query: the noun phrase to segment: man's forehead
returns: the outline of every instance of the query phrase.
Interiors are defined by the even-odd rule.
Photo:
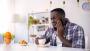
[[[59,14],[55,11],[54,11],[52,12],[50,13],[52,14]]]
[[[56,11],[52,11],[54,12],[50,12],[53,13],[58,13]]]
[[[55,11],[54,11],[52,13],[51,11],[51,16],[56,16],[54,15],[59,16],[61,15],[57,12]]]

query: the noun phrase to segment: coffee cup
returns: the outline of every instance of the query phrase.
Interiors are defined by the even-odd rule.
[[[39,45],[44,45],[46,41],[46,39],[42,38],[43,39],[38,39]]]

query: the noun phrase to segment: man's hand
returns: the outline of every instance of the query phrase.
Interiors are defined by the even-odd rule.
[[[39,43],[38,40],[39,38],[38,36],[35,40],[35,42],[38,46]]]
[[[59,20],[57,20],[57,26],[56,24],[58,36],[59,38],[62,42],[65,47],[72,47],[72,45],[64,36],[64,28],[61,21]]]
[[[64,34],[64,28],[61,21],[59,20],[57,20],[57,26],[56,24],[58,35],[58,36],[62,37]]]

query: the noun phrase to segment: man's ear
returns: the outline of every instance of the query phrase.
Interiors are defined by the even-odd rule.
[[[61,20],[62,24],[65,25],[66,23],[65,19],[67,19],[63,17]]]

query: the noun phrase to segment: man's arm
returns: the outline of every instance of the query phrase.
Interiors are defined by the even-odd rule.
[[[72,47],[72,43],[68,42],[70,41],[68,40],[64,37],[64,28],[60,20],[57,20],[57,26],[56,24],[58,36],[60,40],[61,40],[64,45],[64,46],[71,47]]]
[[[72,43],[63,36],[59,35],[62,34],[64,34],[64,32],[62,32],[60,33],[59,31],[58,36],[61,41],[62,41],[63,45],[63,46],[68,47],[72,47]]]
[[[72,47],[77,48],[85,48],[85,42],[84,31],[82,27],[78,26],[75,30],[75,31],[72,43]]]
[[[48,28],[47,31],[46,31],[44,36],[46,40],[45,44],[49,43],[50,41],[50,32],[51,28]]]
[[[35,40],[35,43],[38,45],[39,44],[38,39],[43,38],[47,39],[46,40],[45,44],[49,43],[50,41],[50,35],[49,37],[50,33],[49,35],[50,31],[49,33],[50,29],[48,28],[43,36],[39,37],[38,36]],[[48,35],[48,36],[47,37],[47,35]]]

